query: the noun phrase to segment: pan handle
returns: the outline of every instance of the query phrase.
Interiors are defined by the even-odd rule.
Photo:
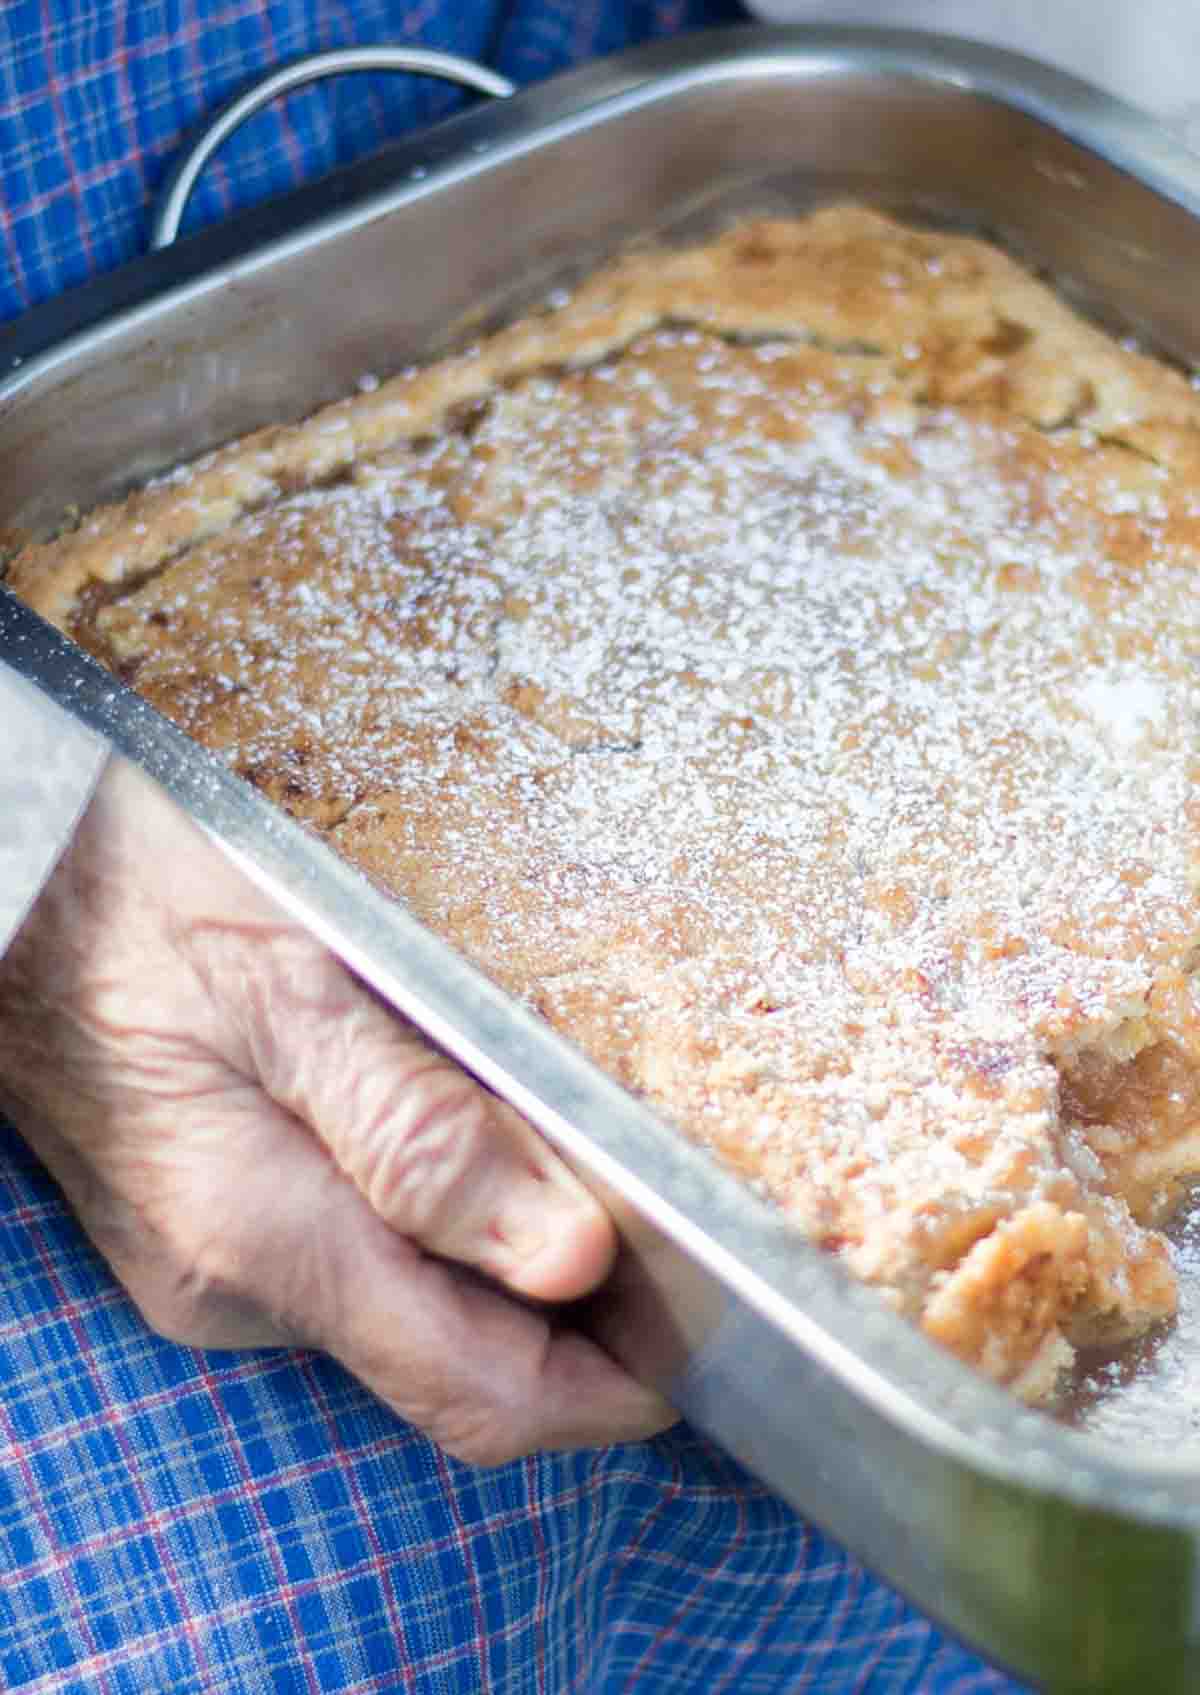
[[[471,60],[432,50],[382,45],[331,50],[302,57],[273,71],[220,107],[194,144],[187,148],[169,170],[153,216],[149,245],[155,250],[167,247],[176,239],[186,202],[208,160],[244,121],[280,96],[318,80],[347,73],[400,71],[441,78],[495,97],[507,97],[515,91],[514,83]]]

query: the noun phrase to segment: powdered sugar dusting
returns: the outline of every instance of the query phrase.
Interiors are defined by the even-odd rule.
[[[1103,730],[1113,737],[1123,749],[1130,750],[1145,736],[1162,733],[1162,721],[1170,705],[1163,688],[1156,680],[1137,672],[1125,680],[1101,676],[1089,677],[1078,692],[1080,704]]]
[[[1002,1313],[979,1345],[957,1305],[963,1266],[995,1292],[979,1250],[1005,1220],[1007,1260],[1055,1267],[1045,1322],[1135,1326],[1165,1309],[1160,1255],[1113,1191],[1135,1192],[1129,1152],[1145,1138],[1113,1073],[1062,1089],[1060,1070],[1099,1042],[1114,1066],[1157,1047],[1170,1025],[1155,986],[1185,965],[1197,934],[1187,813],[1200,691],[1195,527],[1142,460],[1068,434],[1057,442],[995,411],[929,407],[876,357],[848,354],[831,382],[825,355],[779,338],[751,346],[664,327],[591,370],[514,383],[457,432],[359,467],[352,479],[249,517],[102,612],[98,627],[141,688],[302,814],[622,1076],[732,1158],[809,1229],[994,1375],[1016,1379],[1034,1353]]]

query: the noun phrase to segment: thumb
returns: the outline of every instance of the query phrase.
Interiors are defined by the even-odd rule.
[[[254,965],[280,979],[249,1000],[255,1010],[251,1044],[259,1076],[272,1097],[309,1125],[383,1222],[432,1253],[476,1267],[525,1296],[553,1300],[574,1299],[602,1282],[615,1257],[616,1235],[607,1214],[534,1130],[403,1021],[382,1007],[336,960],[298,931],[275,936]]]

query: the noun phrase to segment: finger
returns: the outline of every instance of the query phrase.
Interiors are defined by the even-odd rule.
[[[311,1127],[378,1216],[397,1232],[432,1252],[480,1269],[523,1294],[549,1300],[570,1299],[591,1290],[607,1275],[615,1253],[617,1238],[607,1214],[531,1127],[379,1003],[332,958],[300,937],[284,935],[264,943],[260,936],[244,969],[254,975],[254,994],[243,996],[253,1065],[271,1096]]]
[[[209,1348],[295,1343],[325,1348],[402,1414],[463,1458],[489,1464],[541,1447],[567,1447],[638,1438],[670,1422],[670,1412],[593,1343],[555,1328],[543,1314],[521,1307],[468,1271],[432,1259],[386,1224],[307,1128],[253,1085],[233,1076],[193,1098],[145,1099],[136,1126],[103,1136],[87,1158],[65,1136],[49,1136],[42,1148],[89,1232],[153,1327],[182,1343]]]
[[[450,1452],[475,1464],[499,1464],[533,1451],[576,1449],[646,1439],[676,1423],[678,1415],[658,1394],[638,1383],[591,1338],[526,1309],[517,1308],[493,1288],[468,1282],[459,1268],[427,1262],[442,1284],[430,1308],[430,1317],[460,1325],[472,1338],[473,1357],[428,1425],[431,1434]],[[390,1375],[382,1371],[376,1381],[376,1392],[397,1405]]]
[[[390,1405],[454,1455],[475,1464],[495,1465],[537,1450],[579,1448],[647,1438],[674,1422],[677,1415],[657,1394],[639,1384],[592,1340],[516,1303],[462,1269],[428,1257],[372,1219],[353,1233],[352,1257],[344,1273],[353,1286],[370,1292],[324,1346]]]
[[[167,878],[172,943],[204,992],[203,1004],[188,1011],[203,1042],[313,1129],[383,1219],[427,1248],[488,1272],[522,1294],[558,1301],[586,1293],[605,1277],[615,1252],[615,1233],[605,1213],[536,1134],[383,1007],[314,939],[289,922],[160,797],[141,793],[145,780],[119,764],[105,795],[114,829],[129,817],[153,832],[155,876]]]
[[[657,1395],[638,1384],[597,1344],[518,1304],[468,1271],[433,1259],[387,1226],[311,1137],[267,1101],[251,1119],[249,1102],[237,1102],[246,1113],[236,1139],[243,1156],[236,1169],[224,1164],[188,1171],[186,1188],[194,1203],[173,1256],[186,1273],[164,1280],[186,1304],[173,1313],[161,1307],[163,1277],[149,1278],[151,1318],[162,1328],[208,1346],[286,1341],[323,1348],[401,1414],[457,1456],[479,1464],[496,1464],[537,1449],[582,1447],[643,1438],[672,1423],[675,1415]]]

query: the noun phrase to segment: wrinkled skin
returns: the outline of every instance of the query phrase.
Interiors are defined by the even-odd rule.
[[[606,1277],[616,1247],[610,1220],[532,1129],[386,1010],[321,945],[283,916],[131,766],[111,761],[73,844],[0,966],[0,1101],[62,1185],[83,1225],[153,1327],[178,1341],[208,1348],[295,1344],[325,1349],[453,1455],[494,1464],[540,1447],[570,1447],[645,1436],[671,1422],[671,1412],[588,1339],[555,1323],[536,1304],[583,1295]]]

